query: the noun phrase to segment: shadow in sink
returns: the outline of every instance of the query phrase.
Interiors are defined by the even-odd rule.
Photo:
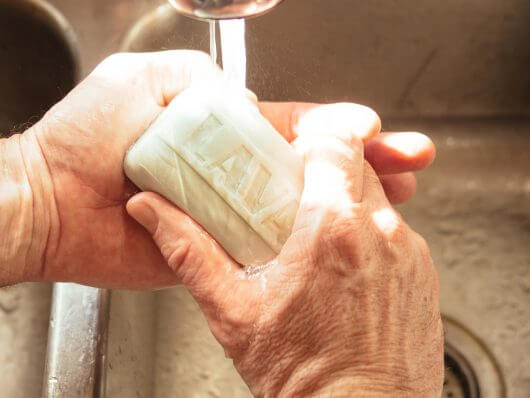
[[[33,0],[0,0],[0,83],[2,99],[0,103],[0,137],[23,131],[40,119],[47,110],[64,96],[75,85],[78,75],[78,58],[74,35],[66,20],[53,8],[43,1]]]

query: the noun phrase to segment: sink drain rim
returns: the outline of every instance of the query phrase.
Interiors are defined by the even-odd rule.
[[[465,357],[447,341],[444,348],[445,370],[446,373],[444,379],[444,397],[446,392],[446,388],[451,384],[446,385],[446,382],[450,382],[450,378],[448,378],[448,373],[451,373],[453,378],[457,381],[462,391],[464,397],[469,398],[480,398],[480,389],[477,377],[472,367]],[[448,398],[454,395],[449,395],[452,389],[450,389],[447,394]]]
[[[486,345],[461,323],[452,318],[448,317],[444,315],[443,317],[446,345],[450,346],[457,354],[461,355],[468,364],[476,379],[481,398],[507,398],[507,393],[506,383],[502,373],[500,365]]]

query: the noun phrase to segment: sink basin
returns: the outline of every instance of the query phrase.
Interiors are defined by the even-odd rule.
[[[0,137],[25,130],[28,126],[39,120],[47,110],[73,88],[78,77],[78,68],[77,49],[74,37],[68,24],[64,18],[46,3],[38,1],[12,1],[0,0],[0,83],[3,99],[0,105]]]
[[[0,138],[21,132],[40,119],[47,110],[73,88],[79,77],[79,66],[78,51],[74,35],[66,19],[49,4],[36,0],[0,0],[0,90],[2,98],[0,102]],[[51,299],[51,286],[47,284],[27,284],[0,289],[0,396],[11,398],[36,397],[40,394],[44,364]]]
[[[285,2],[271,14],[248,21],[249,86],[263,99],[280,100],[329,101],[347,100],[368,104],[381,113],[385,130],[415,130],[427,132],[438,146],[438,159],[431,169],[420,174],[418,196],[399,209],[412,226],[427,238],[442,281],[441,304],[446,326],[448,368],[445,397],[526,398],[530,391],[530,306],[530,111],[530,49],[528,45],[530,5],[526,0],[484,0],[478,9],[472,3],[424,1],[420,4],[389,5],[385,0],[366,2],[306,0]],[[111,397],[247,397],[251,395],[208,330],[206,322],[185,289],[180,287],[156,292],[112,291],[107,360],[107,395]],[[79,75],[84,76],[104,57],[115,51],[150,51],[177,48],[208,49],[208,24],[179,17],[163,0],[89,0],[82,2],[49,0],[75,29],[79,51]],[[0,381],[2,396],[18,398],[38,396],[43,372],[51,286],[30,284],[0,289]],[[12,124],[24,123],[39,113],[32,110]],[[57,68],[67,68],[73,63],[64,59]]]
[[[530,390],[530,364],[529,360],[530,338],[530,306],[530,173],[530,121],[516,121],[470,120],[466,121],[415,122],[414,128],[431,134],[438,148],[438,158],[433,168],[420,175],[418,196],[402,208],[402,213],[412,226],[430,242],[432,254],[440,274],[442,312],[466,327],[489,354],[469,355],[482,388],[480,397],[491,396],[525,397]],[[494,380],[494,376],[479,371],[482,362],[490,362],[501,379]],[[403,128],[411,123],[394,123],[395,128]],[[457,341],[455,348],[465,350]]]
[[[419,191],[415,199],[399,209],[411,225],[429,241],[442,285],[441,306],[446,322],[448,343],[468,361],[480,390],[480,395],[444,395],[448,397],[526,397],[530,387],[527,376],[529,372],[528,353],[530,342],[529,274],[530,258],[530,159],[530,121],[507,121],[475,120],[459,121],[391,120],[387,125],[393,129],[411,128],[429,133],[438,147],[438,156],[434,167],[419,175]],[[155,397],[180,396],[250,397],[249,393],[209,332],[205,321],[192,299],[182,287],[155,293],[153,300],[156,316],[153,380]],[[140,317],[134,328],[149,328],[147,335],[152,336],[151,324],[145,325]],[[111,371],[108,383],[113,384]]]

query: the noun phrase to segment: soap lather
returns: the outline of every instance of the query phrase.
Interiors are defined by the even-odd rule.
[[[124,164],[125,173],[141,190],[157,192],[172,202],[196,221],[242,266],[252,266],[265,264],[277,256],[291,232],[303,189],[303,162],[294,150],[261,114],[257,108],[241,93],[224,88],[191,87],[176,97],[127,153]]]

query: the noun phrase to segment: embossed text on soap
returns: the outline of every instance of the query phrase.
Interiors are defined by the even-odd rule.
[[[263,217],[261,223],[274,231],[279,240],[283,241],[287,238],[284,232],[286,228],[290,230],[298,204],[294,199],[286,202],[284,197],[264,196],[268,186],[273,181],[272,174],[245,143],[239,133],[230,125],[222,122],[211,113],[201,125],[190,134],[184,144],[186,155],[193,158],[194,167],[199,168],[198,172],[210,181],[221,181],[222,186],[251,216],[261,212]]]

